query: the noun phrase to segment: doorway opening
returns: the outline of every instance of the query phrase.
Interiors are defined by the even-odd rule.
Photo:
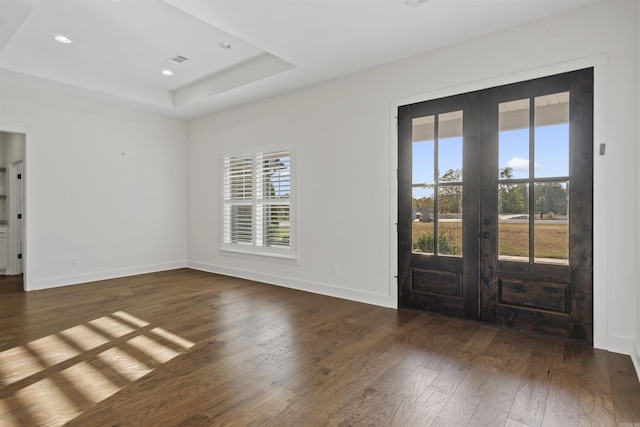
[[[24,250],[25,230],[23,217],[25,212],[25,178],[24,169],[26,149],[26,133],[3,130],[0,130],[0,277],[7,286],[14,287],[19,286],[26,291],[26,284],[23,279],[25,255]]]
[[[592,294],[593,162],[593,68],[581,70],[400,107],[398,113],[398,288],[399,306],[430,311],[593,342]]]

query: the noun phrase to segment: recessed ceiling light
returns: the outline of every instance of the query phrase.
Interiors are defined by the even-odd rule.
[[[223,42],[219,43],[219,46],[224,49],[229,49],[231,48],[231,44],[227,42]]]
[[[65,44],[70,44],[71,42],[71,40],[67,37],[63,35],[59,34],[54,36],[54,39],[59,42]]]
[[[175,74],[170,70],[166,69],[164,70],[162,70],[161,73],[166,76],[171,76]]]

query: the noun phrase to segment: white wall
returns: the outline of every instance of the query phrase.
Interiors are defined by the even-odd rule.
[[[112,103],[108,97],[96,100],[73,88],[61,85],[44,85],[41,80],[7,72],[2,72],[0,116],[0,130],[23,131],[27,134],[25,168],[27,237],[26,241],[27,289],[37,289],[184,266],[186,262],[186,146],[187,129],[185,121],[136,111]],[[77,259],[77,266],[72,266],[72,258]]]
[[[189,122],[189,167],[188,260],[192,267],[388,306],[396,306],[395,267],[395,143],[392,116],[398,100],[417,100],[463,92],[586,66],[596,66],[595,143],[607,142],[607,155],[595,159],[596,210],[595,215],[595,337],[597,346],[629,354],[639,333],[635,312],[638,307],[636,262],[639,256],[636,241],[627,237],[638,234],[638,207],[629,194],[638,194],[637,164],[638,154],[638,23],[637,0],[602,3],[462,43],[259,102]],[[254,145],[295,139],[299,156],[300,262],[295,265],[228,256],[217,250],[220,240],[220,172],[216,167],[219,147],[229,145]],[[338,265],[338,275],[330,275],[330,265]]]
[[[8,133],[3,133],[2,144],[2,165],[8,168],[11,163],[17,161],[24,159],[25,149],[25,138],[24,134]]]

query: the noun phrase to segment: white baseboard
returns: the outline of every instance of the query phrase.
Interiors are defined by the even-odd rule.
[[[192,269],[235,277],[298,290],[354,301],[390,308],[394,308],[395,298],[389,295],[372,293],[325,284],[256,272],[232,268],[206,263],[194,261],[188,261],[187,267]]]
[[[612,334],[607,335],[607,344],[606,350],[616,353],[628,355],[630,356],[639,380],[640,380],[640,345],[637,340],[630,337],[625,337]]]
[[[605,349],[611,352],[622,354],[631,355],[633,351],[634,341],[631,337],[626,337],[613,334],[607,334],[607,345]]]
[[[187,261],[176,261],[167,263],[132,267],[105,271],[74,275],[38,280],[34,280],[34,290],[39,290],[59,287],[78,284],[124,277],[136,275],[170,270],[187,267]]]
[[[634,342],[633,350],[634,350],[631,356],[639,381],[640,379],[640,343],[637,341]]]

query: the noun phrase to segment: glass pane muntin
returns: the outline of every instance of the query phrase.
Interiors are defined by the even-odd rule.
[[[569,142],[569,92],[563,92],[511,101],[498,104],[499,115],[498,226],[498,259],[505,261],[568,265],[569,240],[568,233]],[[528,188],[528,207],[514,217],[506,210],[505,195],[513,199],[515,188],[520,187],[520,194],[525,183]],[[546,209],[545,196],[541,190],[550,187],[562,189],[551,194],[563,192],[567,209],[555,205],[546,212],[537,212]],[[508,240],[520,235],[519,239],[528,241],[529,251],[524,250],[522,241],[516,242]]]
[[[454,111],[413,119],[412,208],[412,249],[414,253],[450,256],[461,256],[462,250],[462,168],[463,158],[462,111]]]

